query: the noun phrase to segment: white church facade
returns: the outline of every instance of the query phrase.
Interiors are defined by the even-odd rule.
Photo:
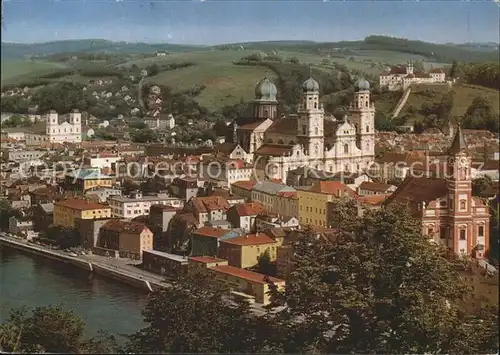
[[[306,166],[334,174],[338,172],[362,172],[367,170],[375,156],[375,130],[374,126],[375,108],[370,99],[370,84],[362,78],[356,84],[356,90],[353,103],[349,106],[349,113],[339,120],[325,117],[325,111],[320,101],[319,84],[311,77],[302,84],[303,91],[301,101],[295,115],[277,118],[276,86],[266,78],[257,85],[254,103],[254,113],[255,121],[235,128],[233,141],[237,142],[248,154],[249,160],[253,161],[258,179],[277,179],[285,182],[289,171]]]
[[[26,132],[25,136],[27,145],[34,146],[49,143],[81,143],[82,139],[82,129],[81,114],[78,110],[74,110],[67,115],[60,116],[56,111],[52,110],[46,115],[45,122],[45,133]]]

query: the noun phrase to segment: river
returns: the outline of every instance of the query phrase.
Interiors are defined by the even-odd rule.
[[[31,308],[49,305],[62,305],[65,309],[72,310],[86,322],[88,335],[95,335],[99,329],[106,330],[115,335],[132,333],[144,326],[141,313],[146,303],[147,294],[113,280],[102,278],[71,265],[51,260],[38,256],[26,254],[14,249],[0,245],[0,324],[8,317],[10,309],[26,306]]]

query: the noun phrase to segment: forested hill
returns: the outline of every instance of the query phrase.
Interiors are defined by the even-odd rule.
[[[216,46],[220,49],[227,49],[241,47],[246,49],[277,50],[289,50],[293,48],[294,51],[307,52],[311,52],[319,54],[334,54],[337,52],[343,53],[351,51],[354,56],[356,50],[382,50],[414,54],[421,55],[428,58],[430,61],[450,63],[455,60],[468,62],[475,61],[499,61],[499,56],[498,49],[494,46],[478,48],[471,45],[455,44],[437,44],[415,40],[393,37],[372,35],[367,37],[364,40],[358,41],[322,42],[302,41],[289,41],[255,42],[238,43]]]

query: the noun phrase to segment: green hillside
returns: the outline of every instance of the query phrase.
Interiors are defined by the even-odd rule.
[[[32,77],[36,77],[40,75],[44,75],[52,73],[65,68],[64,64],[50,62],[40,61],[18,60],[13,60],[11,61],[2,61],[1,70],[1,74],[2,84],[9,82],[15,82],[18,80],[23,80]]]

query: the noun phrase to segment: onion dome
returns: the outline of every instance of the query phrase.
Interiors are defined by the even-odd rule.
[[[315,80],[311,77],[305,81],[302,85],[302,88],[304,92],[319,92],[319,85],[316,80]]]
[[[370,84],[366,79],[362,78],[360,78],[356,83],[356,89],[360,91],[365,91],[370,89]]]
[[[277,89],[274,83],[272,83],[266,76],[264,79],[259,82],[256,86],[255,91],[255,96],[256,100],[267,101],[277,101],[276,97],[277,93]]]

